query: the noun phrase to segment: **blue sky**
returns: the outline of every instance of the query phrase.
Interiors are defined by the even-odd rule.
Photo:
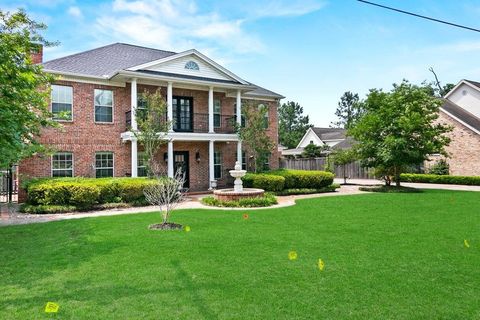
[[[259,0],[225,1],[203,0],[111,0],[107,1],[53,0],[0,0],[0,9],[9,11],[19,7],[25,8],[30,15],[48,25],[47,39],[61,41],[60,47],[46,49],[45,56],[47,60],[114,42],[124,42],[174,51],[196,48],[243,78],[284,95],[290,100],[299,102],[316,126],[327,126],[332,121],[339,98],[346,91],[352,91],[364,96],[370,88],[390,88],[392,83],[407,79],[415,83],[433,79],[428,69],[432,65],[443,83],[456,83],[463,78],[480,81],[480,68],[477,64],[480,47],[480,33],[455,28],[369,6],[353,0]],[[374,0],[379,3],[470,26],[480,28],[480,1],[458,0]]]

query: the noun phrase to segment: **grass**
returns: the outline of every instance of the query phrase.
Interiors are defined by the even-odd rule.
[[[0,262],[0,319],[267,319],[480,319],[480,236],[479,193],[428,190],[417,194],[370,194],[302,200],[294,207],[248,211],[249,218],[244,220],[243,211],[201,210],[183,210],[174,213],[172,221],[191,226],[191,231],[152,231],[147,229],[148,224],[159,222],[159,214],[140,214],[64,221],[0,228],[2,255]],[[51,316],[42,311],[48,301],[60,303],[59,313]],[[293,249],[298,253],[298,260],[289,261],[287,253]],[[325,269],[321,273],[316,265],[320,257],[325,263]],[[470,242],[470,248],[463,247],[464,238]]]

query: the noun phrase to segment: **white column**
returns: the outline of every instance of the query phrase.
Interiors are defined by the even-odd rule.
[[[214,113],[213,106],[214,105],[213,98],[213,87],[209,87],[208,106],[208,115],[209,133],[214,133],[214,116],[213,111]]]
[[[167,161],[167,171],[168,177],[174,178],[174,164],[173,145],[173,141],[171,140],[168,141]]]
[[[136,116],[137,102],[137,80],[138,79],[134,78],[131,81],[131,126],[132,130],[136,131],[138,129],[137,126]]]
[[[212,188],[211,184],[214,179],[215,181],[214,172],[214,142],[215,141],[211,140],[209,142],[209,183],[210,189]]]
[[[241,124],[241,90],[237,90],[236,103],[236,112],[237,118],[236,120],[238,125],[240,126]]]
[[[137,141],[136,139],[132,139],[131,144],[131,177],[137,177],[138,175],[138,166],[137,168],[138,163],[137,160],[138,156]]]
[[[242,142],[240,139],[237,143],[237,160],[242,166]]]
[[[173,84],[172,82],[168,82],[167,89],[167,113],[168,121],[173,121]],[[173,123],[172,123],[169,131],[172,132],[173,132]]]

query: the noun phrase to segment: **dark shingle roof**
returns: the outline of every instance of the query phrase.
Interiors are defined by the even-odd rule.
[[[88,76],[103,77],[110,78],[120,70],[167,57],[176,54],[172,52],[121,43],[115,43],[106,46],[86,51],[45,62],[43,65],[46,70],[79,74]]]
[[[337,144],[332,147],[332,149],[337,150],[343,149],[341,150],[347,149],[351,149],[355,141],[354,139],[350,137],[346,137],[346,138]]]
[[[281,99],[285,98],[285,97],[279,94],[264,88],[259,86],[252,83],[249,83],[249,84],[257,87],[255,90],[247,92],[247,95],[254,96],[270,96]]]
[[[447,99],[444,99],[444,102],[441,108],[442,109],[460,120],[473,128],[478,131],[480,131],[480,119],[464,109],[451,101]],[[480,88],[480,83],[478,83],[478,84]]]
[[[346,135],[346,131],[345,129],[337,128],[323,128],[313,127],[312,129],[315,133],[322,141],[333,140],[345,139]]]

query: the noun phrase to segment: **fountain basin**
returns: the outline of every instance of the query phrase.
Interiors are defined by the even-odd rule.
[[[262,189],[250,188],[243,188],[243,191],[235,191],[235,190],[231,188],[229,189],[225,189],[215,190],[214,192],[214,196],[217,200],[226,201],[234,201],[247,198],[251,198],[260,197],[264,196],[264,192],[266,192]]]

